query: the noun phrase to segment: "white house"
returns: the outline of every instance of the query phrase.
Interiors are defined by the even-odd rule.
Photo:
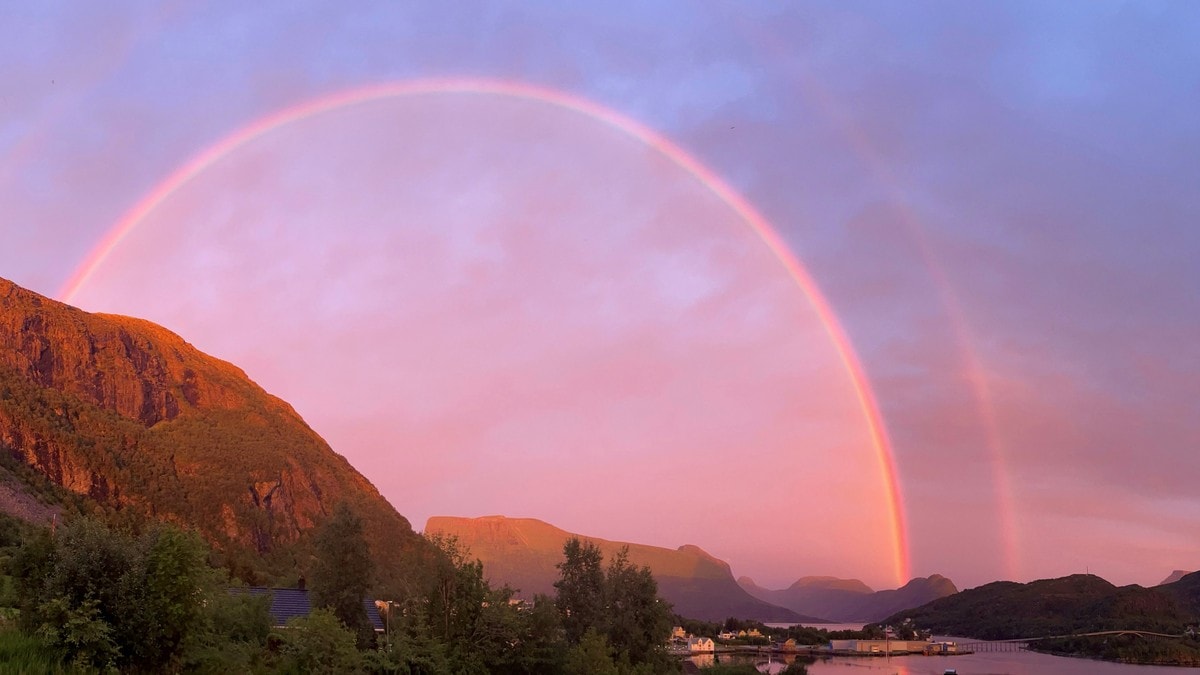
[[[694,637],[688,639],[687,644],[689,651],[694,653],[701,652],[711,652],[715,651],[715,643],[711,638],[705,637]]]

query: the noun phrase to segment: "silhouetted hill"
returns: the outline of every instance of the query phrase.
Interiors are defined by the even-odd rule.
[[[610,541],[571,533],[535,519],[498,516],[466,518],[436,516],[429,519],[425,532],[456,536],[484,566],[484,574],[494,585],[507,584],[519,591],[519,596],[529,598],[536,594],[553,594],[553,582],[558,578],[557,564],[562,561],[563,544],[573,536],[596,543],[608,561],[624,546],[629,546],[629,560],[636,565],[649,567],[659,586],[660,595],[673,604],[676,612],[685,617],[710,621],[720,621],[732,617],[772,622],[797,622],[820,621],[751,597],[735,581],[727,564],[691,544],[674,549]]]
[[[1173,582],[1156,586],[1155,590],[1166,593],[1175,600],[1183,611],[1200,620],[1200,572],[1192,572],[1184,575],[1177,580]]]
[[[1148,589],[1135,585],[1117,587],[1094,575],[1077,575],[1028,583],[998,582],[971,589],[890,616],[884,621],[893,625],[910,619],[917,627],[941,634],[990,639],[1007,639],[1053,636],[1072,636],[1030,643],[1033,648],[1053,653],[1133,663],[1200,666],[1200,641],[1184,632],[1200,618],[1200,573],[1186,575],[1176,582]],[[1079,634],[1115,630],[1138,630],[1186,637],[1172,639],[1148,638],[1138,635],[1110,635],[1078,638]]]
[[[1034,581],[1029,583],[997,582],[966,590],[887,617],[884,622],[895,623],[909,618],[918,626],[938,634],[958,635],[986,639],[1005,639],[1121,629],[1132,629],[1178,634],[1196,619],[1196,606],[1187,604],[1186,598],[1196,599],[1195,590],[1200,584],[1200,575],[1191,575],[1174,584],[1147,589],[1136,585],[1117,587],[1095,575],[1073,575],[1067,577]]]
[[[424,546],[408,524],[363,476],[323,441],[288,404],[264,391],[234,365],[201,353],[174,333],[147,321],[123,316],[91,314],[0,280],[0,450],[55,484],[98,503],[111,518],[156,518],[196,528],[225,554],[231,567],[274,571],[290,575],[307,564],[305,533],[325,519],[335,503],[345,500],[362,517],[375,554],[386,570],[396,570],[405,553]],[[28,490],[10,477],[7,503],[28,519],[44,520],[48,513],[29,500]]]
[[[926,578],[915,578],[899,589],[874,591],[859,580],[822,576],[803,577],[786,589],[774,590],[761,588],[744,576],[738,583],[753,596],[800,613],[823,616],[838,622],[867,622],[876,621],[905,608],[918,606],[935,599],[956,593],[957,589],[949,579],[940,575],[933,575]]]

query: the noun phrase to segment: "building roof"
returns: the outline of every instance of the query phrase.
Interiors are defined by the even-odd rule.
[[[311,605],[307,590],[290,588],[248,587],[229,588],[231,593],[244,593],[254,596],[269,596],[271,601],[269,610],[276,626],[284,626],[291,618],[307,616],[311,611]],[[375,603],[371,600],[365,598],[362,603],[368,618],[375,630],[384,630],[384,624]]]

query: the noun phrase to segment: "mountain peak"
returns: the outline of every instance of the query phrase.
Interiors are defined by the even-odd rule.
[[[846,579],[830,576],[806,576],[799,579],[791,585],[788,589],[833,589],[859,593],[873,593],[872,589],[860,580],[856,579]]]
[[[1174,570],[1170,575],[1156,585],[1160,586],[1173,583],[1178,581],[1192,572],[1185,570]]]

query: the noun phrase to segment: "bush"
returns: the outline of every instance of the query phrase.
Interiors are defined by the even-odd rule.
[[[296,673],[355,673],[360,671],[364,664],[356,646],[356,633],[348,628],[329,609],[317,608],[305,617],[298,617],[289,621],[282,633],[281,661],[280,665],[283,672]]]

